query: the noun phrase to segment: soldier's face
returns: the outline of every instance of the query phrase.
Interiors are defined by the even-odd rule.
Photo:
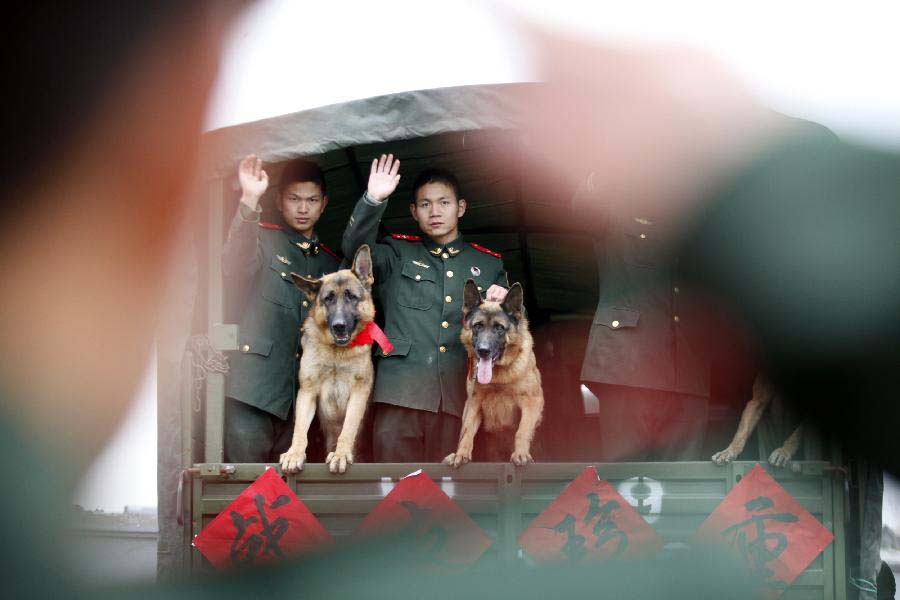
[[[439,243],[451,242],[458,233],[458,219],[463,216],[466,206],[466,201],[462,199],[457,199],[452,189],[443,183],[433,182],[423,186],[417,191],[415,201],[410,207],[411,213],[423,233]]]
[[[285,222],[291,227],[302,234],[311,237],[315,225],[321,216],[328,202],[328,197],[323,194],[319,185],[313,182],[292,182],[283,188],[277,202],[277,206]]]

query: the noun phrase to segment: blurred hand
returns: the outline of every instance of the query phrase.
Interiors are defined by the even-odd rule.
[[[259,200],[268,188],[268,175],[262,168],[262,161],[255,155],[251,154],[243,159],[239,165],[239,180],[242,191],[241,202],[254,209],[258,206]]]
[[[373,200],[380,202],[389,197],[395,190],[399,183],[401,176],[398,174],[400,165],[400,160],[394,160],[392,153],[391,155],[381,155],[380,159],[374,159],[371,168],[367,191],[368,196]]]

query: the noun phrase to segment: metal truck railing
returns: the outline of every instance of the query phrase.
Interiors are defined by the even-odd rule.
[[[302,473],[285,477],[287,483],[337,541],[350,535],[399,479],[417,469],[422,468],[495,542],[473,569],[481,562],[499,560],[508,563],[526,560],[516,543],[521,531],[588,465],[584,463],[536,463],[521,469],[505,463],[473,463],[456,470],[440,464],[356,464],[344,475],[333,475],[321,464],[306,465]],[[667,542],[657,559],[686,550],[686,541],[742,477],[754,467],[756,462],[740,462],[721,467],[705,462],[594,464],[600,477],[615,485]],[[847,599],[845,564],[845,502],[843,478],[824,462],[801,462],[798,471],[769,468],[768,472],[833,534],[835,539],[788,589],[783,599]],[[185,529],[191,572],[198,573],[212,568],[195,548],[190,548],[190,541],[270,464],[200,464],[190,471],[190,520]]]

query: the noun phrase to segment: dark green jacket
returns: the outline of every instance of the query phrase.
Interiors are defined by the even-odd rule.
[[[595,206],[587,206],[595,216],[599,216],[604,230],[594,244],[600,276],[599,300],[590,334],[581,376],[583,381],[644,388],[708,397],[710,385],[710,359],[706,342],[709,322],[699,299],[668,267],[667,247],[663,240],[668,234],[668,224],[654,215],[634,214],[626,208],[615,211],[599,210]],[[583,197],[579,199],[590,202],[597,198]]]
[[[394,234],[376,244],[378,224],[388,203],[372,204],[364,196],[357,204],[344,234],[342,250],[349,257],[364,243],[372,246],[376,286],[385,314],[385,332],[395,348],[389,356],[379,353],[374,396],[376,402],[460,416],[466,397],[465,381],[467,369],[466,352],[460,341],[464,282],[471,277],[484,292],[494,283],[508,288],[507,277],[500,255],[476,245],[464,242],[461,236],[443,247],[425,237]]]
[[[313,277],[336,271],[340,261],[336,255],[315,239],[309,240],[285,224],[261,223],[258,214],[241,206],[232,222],[224,249],[223,271],[233,284],[246,290],[246,302],[239,318],[238,350],[229,354],[229,374],[226,379],[226,395],[268,412],[282,419],[287,418],[297,393],[300,345],[300,326],[307,315],[309,303],[289,278],[291,272]]]

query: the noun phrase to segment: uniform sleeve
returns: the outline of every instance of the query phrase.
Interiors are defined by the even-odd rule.
[[[342,242],[342,252],[348,261],[352,261],[357,249],[364,244],[368,244],[372,252],[376,282],[381,281],[389,277],[393,267],[399,258],[394,248],[384,243],[377,243],[377,233],[379,224],[387,206],[387,201],[377,203],[370,200],[364,194],[358,202],[349,220],[344,232]]]
[[[492,283],[499,286],[509,290],[510,284],[508,279],[508,275],[503,264],[501,259],[500,264],[500,268],[495,279]]]
[[[226,276],[247,278],[256,273],[262,264],[262,253],[259,242],[259,226],[261,209],[253,210],[239,202],[239,206],[232,221],[223,250],[223,272]]]

